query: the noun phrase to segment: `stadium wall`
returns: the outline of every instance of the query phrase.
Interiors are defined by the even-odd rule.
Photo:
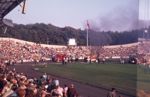
[[[22,40],[17,39],[13,38],[4,38],[0,37],[0,41],[11,41],[18,42],[24,44],[26,44],[35,45],[36,43]],[[43,44],[39,44],[43,47],[56,48],[66,48],[66,46],[60,45],[51,45]]]
[[[7,41],[11,41],[18,42],[23,44],[27,44],[25,43],[32,45],[36,44],[36,43],[22,40],[13,38],[8,38],[0,37],[0,41],[4,41],[3,40]],[[104,46],[104,48],[117,48],[122,46],[123,47],[127,47],[136,46],[141,42],[136,42],[138,43],[134,43],[119,45],[113,45],[109,46],[111,45],[107,46]],[[68,46],[62,45],[53,45],[43,44],[39,44],[43,47],[56,48],[65,48]],[[84,47],[83,45],[82,47]]]

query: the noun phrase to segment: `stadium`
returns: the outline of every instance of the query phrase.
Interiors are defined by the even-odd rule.
[[[145,14],[140,15],[139,19],[141,20],[144,27],[139,28],[128,32],[124,31],[116,32],[111,31],[101,32],[101,33],[92,29],[92,26],[89,21],[86,21],[87,28],[85,30],[77,29],[70,27],[57,27],[50,24],[46,25],[41,23],[37,24],[22,25],[12,23],[12,21],[4,18],[7,14],[13,10],[16,6],[20,5],[22,14],[25,14],[26,0],[1,0],[0,3],[0,47],[0,96],[3,97],[149,97],[150,95],[150,37],[149,33],[150,29],[148,23],[144,21],[149,19],[149,14],[146,13],[149,11],[149,0],[139,1],[140,6],[140,12],[144,13],[141,9],[142,9],[144,4],[148,3],[144,8],[146,9]]]

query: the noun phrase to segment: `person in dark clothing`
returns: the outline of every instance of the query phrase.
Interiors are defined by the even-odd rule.
[[[117,89],[113,88],[111,90],[107,95],[107,97],[123,97],[115,90]]]
[[[78,94],[73,84],[72,83],[68,89],[67,93],[67,97],[78,97]]]
[[[0,93],[1,93],[4,87],[7,83],[4,79],[6,77],[2,76],[0,79]]]

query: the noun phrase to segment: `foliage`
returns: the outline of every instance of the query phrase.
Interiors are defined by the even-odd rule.
[[[58,27],[55,26],[50,24],[37,23],[35,24],[31,24],[25,25],[19,24],[15,24],[15,27],[13,28],[8,28],[7,33],[3,33],[4,31],[5,30],[1,28],[0,31],[0,37],[11,37],[25,40],[30,41],[36,42],[39,43],[61,45],[67,45],[69,38],[75,38],[77,42],[78,45],[86,45],[86,30],[76,29],[75,29],[71,27],[66,27],[62,28]],[[138,30],[119,32],[115,32],[109,31],[105,32],[103,31],[99,32],[90,30],[89,33],[89,44],[92,45],[109,45],[124,44],[136,42],[138,41],[138,38],[139,36],[142,37],[142,30]]]

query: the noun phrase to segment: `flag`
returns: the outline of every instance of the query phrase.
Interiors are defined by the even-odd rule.
[[[87,21],[87,29],[90,29],[90,26],[88,20]]]

